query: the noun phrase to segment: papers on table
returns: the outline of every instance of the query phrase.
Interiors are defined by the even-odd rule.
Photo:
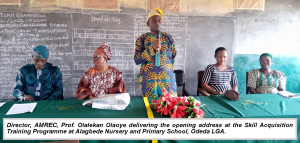
[[[281,95],[287,98],[300,98],[300,96],[298,95],[296,95],[290,92],[286,91],[279,91],[277,94]]]
[[[127,93],[118,93],[114,94],[108,94],[97,96],[99,97],[95,99],[91,99],[87,100],[82,104],[83,106],[88,105],[88,106],[92,105],[92,108],[102,109],[119,110],[123,110],[129,105],[130,101],[130,95]]]
[[[1,104],[0,102],[0,107],[1,107],[7,102],[2,102]]]
[[[34,109],[37,103],[27,103],[23,104],[14,104],[6,114],[7,115],[15,114],[19,114],[29,112],[33,112]]]

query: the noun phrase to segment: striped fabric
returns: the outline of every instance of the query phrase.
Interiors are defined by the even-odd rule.
[[[233,85],[237,85],[238,83],[237,79],[236,74],[233,67],[229,66],[228,67],[226,70],[227,71],[220,71],[216,66],[212,64],[213,65],[208,65],[205,70],[204,73],[203,77],[202,82],[208,83],[208,85],[218,92],[224,92],[227,90],[231,90]]]

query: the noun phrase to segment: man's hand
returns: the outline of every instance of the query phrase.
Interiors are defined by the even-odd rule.
[[[24,95],[23,98],[24,101],[35,101],[33,97],[30,95]]]
[[[157,52],[158,52],[161,46],[161,40],[159,39],[155,39],[153,42],[152,46],[154,51]]]

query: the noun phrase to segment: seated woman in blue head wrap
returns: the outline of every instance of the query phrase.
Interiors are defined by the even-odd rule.
[[[47,62],[49,55],[49,51],[47,47],[43,46],[38,46],[33,49],[32,59],[33,57],[33,64],[28,64],[22,67],[19,71],[16,78],[16,85],[14,89],[13,95],[18,99],[22,101],[32,101],[51,100],[55,100],[62,99],[63,93],[62,75],[59,68],[57,66],[53,66],[52,64]]]
[[[277,71],[270,68],[272,64],[273,60],[271,55],[268,53],[263,53],[260,57],[260,62],[261,68],[259,69],[254,69],[249,72],[248,76],[248,80],[247,87],[248,87],[251,94],[277,94],[278,91],[284,91],[286,88],[286,77],[283,72]]]

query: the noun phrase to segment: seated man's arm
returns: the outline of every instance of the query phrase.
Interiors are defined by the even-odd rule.
[[[52,93],[47,99],[48,100],[58,100],[62,95],[63,97],[63,90],[62,75],[59,68],[58,67],[54,67],[56,68],[53,74],[54,81],[52,82],[54,82],[53,85],[54,85]]]
[[[20,70],[19,69],[16,79],[16,83],[14,89],[13,95],[18,99],[21,101],[34,101],[33,97],[29,95],[26,95],[24,92],[24,87],[25,79]]]

